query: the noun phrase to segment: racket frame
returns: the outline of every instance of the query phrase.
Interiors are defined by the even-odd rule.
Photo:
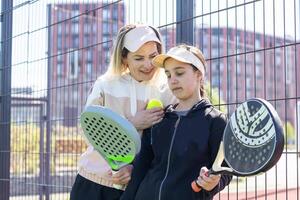
[[[127,120],[123,117],[109,109],[102,106],[94,105],[90,105],[92,106],[87,106],[80,116],[80,121],[83,132],[87,140],[100,155],[105,159],[107,163],[111,168],[114,175],[119,169],[131,163],[133,160],[136,154],[140,151],[141,145],[140,135],[132,124]],[[120,146],[114,144],[111,146],[102,143],[102,148],[99,141],[95,143],[96,137],[101,140],[102,139],[98,137],[114,137],[116,137],[112,135],[116,131],[109,131],[109,133],[102,133],[106,130],[101,129],[100,126],[107,126],[107,123],[111,128],[116,130],[121,136],[123,140],[122,141],[118,140],[118,143],[124,142],[130,144],[128,147]],[[123,152],[130,149],[130,155],[126,157],[126,155],[112,155],[106,152]],[[117,189],[121,189],[125,186],[121,185],[114,184],[113,187]],[[91,125],[91,123],[97,123],[98,126]],[[128,149],[120,149],[123,147]],[[105,146],[106,150],[103,150]]]
[[[226,159],[226,158],[224,154],[224,145],[223,141],[225,136],[225,134],[224,134],[218,150],[218,152],[211,169],[204,175],[208,176],[211,174],[222,174],[246,176],[251,176],[263,173],[264,172],[271,168],[271,166],[274,166],[277,161],[279,160],[280,156],[274,160],[273,160],[273,156],[269,158],[265,165],[254,172],[248,173],[241,173],[234,170],[230,165]],[[279,132],[278,134],[282,134],[283,132],[281,123],[280,119],[277,112],[269,102],[259,98],[254,98],[246,101],[243,103],[247,103],[249,101],[257,101],[265,107],[268,111],[268,113],[272,119],[272,120],[277,131],[276,133]],[[275,145],[272,152],[272,156],[274,153],[281,152],[282,154],[283,147],[283,143],[282,138],[277,139],[277,134],[275,134]],[[191,183],[191,186],[194,191],[197,192],[201,191],[202,187],[198,184],[197,179]],[[221,166],[224,160],[228,165],[230,167],[223,167]],[[271,158],[273,161],[271,164],[268,168],[264,168],[270,163]],[[225,129],[226,131],[227,126],[231,126],[229,121],[226,125]]]

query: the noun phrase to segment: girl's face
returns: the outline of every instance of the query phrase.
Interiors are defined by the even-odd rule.
[[[165,74],[167,75],[169,88],[170,88],[172,92],[180,101],[193,100],[197,100],[200,96],[200,81],[202,77],[201,73],[197,70],[195,71],[192,66],[192,65],[178,61],[172,58],[170,58],[165,61]]]
[[[130,52],[128,53],[126,58],[123,59],[123,63],[128,66],[131,75],[135,80],[140,81],[147,81],[151,80],[155,73],[158,67],[154,67],[151,62],[154,57],[159,54],[158,51],[157,47],[157,43],[152,41],[146,43],[139,48],[136,52]]]

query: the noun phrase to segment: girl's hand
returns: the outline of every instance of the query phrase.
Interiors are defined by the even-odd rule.
[[[202,167],[200,171],[199,178],[198,176],[197,182],[201,187],[207,191],[210,191],[217,186],[220,180],[221,176],[222,175],[214,175],[210,174],[208,177],[208,173],[209,171],[206,167]]]
[[[161,121],[164,115],[164,112],[162,108],[153,108],[151,109],[138,111],[135,115],[128,118],[129,121],[135,126],[137,130],[143,130],[152,126],[157,123]]]
[[[111,172],[112,182],[115,184],[119,185],[123,185],[127,184],[130,180],[131,178],[131,174],[133,167],[133,165],[127,165],[123,167],[117,172],[118,173],[112,174]]]

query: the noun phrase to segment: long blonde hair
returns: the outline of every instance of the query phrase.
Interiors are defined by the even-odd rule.
[[[120,76],[126,72],[128,71],[127,66],[123,64],[122,60],[127,57],[128,52],[129,52],[124,46],[124,38],[127,33],[138,26],[138,24],[130,24],[123,26],[119,31],[114,45],[108,69],[105,74],[106,76],[113,77]],[[153,82],[159,81],[161,80],[155,80],[162,75],[159,74],[163,73],[162,70],[158,69],[157,72],[151,80],[153,80]],[[163,43],[159,31],[155,28],[151,26],[148,27],[152,28],[156,35],[159,40]],[[157,44],[157,49],[159,54],[163,53],[163,45],[158,43]]]

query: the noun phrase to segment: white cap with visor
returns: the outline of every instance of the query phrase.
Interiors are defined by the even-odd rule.
[[[161,42],[157,36],[155,32],[151,27],[144,25],[137,25],[136,27],[127,32],[124,38],[124,47],[130,51],[130,52],[134,52],[138,50],[141,46],[147,42],[153,41],[158,43],[161,44]]]
[[[172,58],[178,61],[185,63],[191,64],[195,66],[204,76],[205,72],[205,68],[203,64],[199,58],[187,48],[178,46],[172,48],[165,54],[161,54],[156,56],[152,61],[152,63],[154,66],[164,68],[164,63],[167,58]]]

